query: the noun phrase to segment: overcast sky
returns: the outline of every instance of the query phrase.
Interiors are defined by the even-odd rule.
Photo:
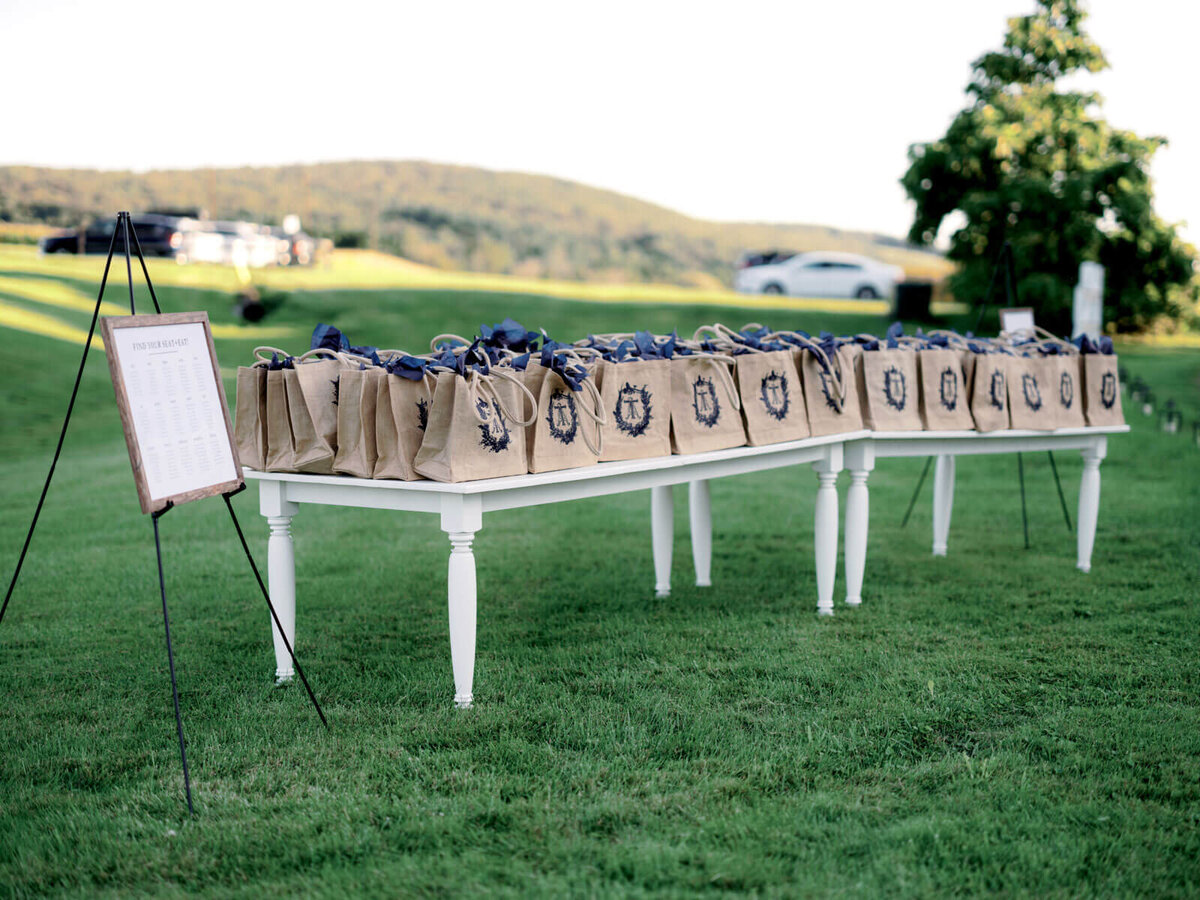
[[[0,0],[0,163],[134,169],[279,163],[362,158],[423,159],[550,174],[620,191],[708,219],[809,222],[903,235],[912,213],[897,180],[905,170],[907,145],[937,138],[963,103],[970,61],[1001,42],[1007,16],[1031,11],[1031,0],[925,0],[843,3],[489,3],[231,2],[59,3]],[[1153,163],[1159,212],[1171,222],[1191,218],[1188,239],[1200,241],[1200,122],[1195,103],[1194,50],[1200,7],[1190,0],[1094,0],[1089,25],[1113,69],[1084,83],[1106,95],[1105,115],[1116,126],[1171,139]]]

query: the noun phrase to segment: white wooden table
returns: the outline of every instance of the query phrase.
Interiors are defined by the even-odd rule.
[[[303,503],[435,513],[451,544],[448,577],[449,627],[456,705],[467,706],[472,702],[476,633],[477,585],[472,542],[483,524],[483,513],[646,489],[651,490],[652,540],[657,596],[669,594],[673,524],[672,485],[688,482],[696,584],[710,585],[711,551],[711,513],[708,483],[709,479],[801,464],[812,464],[818,479],[814,519],[814,549],[819,610],[831,613],[837,560],[838,528],[837,476],[842,468],[844,442],[870,434],[863,431],[758,447],[746,447],[696,454],[604,463],[577,469],[450,484],[427,481],[404,482],[244,470],[247,477],[259,481],[260,511],[269,523],[268,573],[271,596],[289,640],[294,643],[296,604],[295,557],[290,523]],[[272,622],[278,679],[290,678],[293,670],[285,645]]]
[[[1048,450],[1080,450],[1083,460],[1077,519],[1077,567],[1084,572],[1090,571],[1099,506],[1100,488],[1099,465],[1106,455],[1108,435],[1129,432],[1129,426],[1070,428],[1050,432],[1042,431],[1009,430],[986,433],[969,431],[915,432],[874,432],[863,438],[848,440],[845,446],[844,464],[850,475],[846,504],[844,546],[847,604],[860,605],[865,568],[869,516],[868,479],[877,458],[936,456],[933,496],[933,556],[946,556],[955,484],[955,458],[960,455],[1002,454]]]

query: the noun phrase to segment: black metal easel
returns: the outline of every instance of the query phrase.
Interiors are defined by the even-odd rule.
[[[1015,273],[1014,252],[1010,241],[1005,240],[994,265],[987,290],[973,330],[978,332],[990,306],[1002,271],[1004,275],[1006,299],[1010,307],[1018,305]],[[1024,541],[1024,549],[1030,549],[1027,508],[1022,454],[1018,451],[1017,455]],[[1053,453],[1048,449],[1047,453],[1068,533],[1072,532],[1073,528]],[[901,529],[907,525],[933,461],[933,457],[928,457],[902,520]]]
[[[0,610],[0,623],[3,620],[33,537],[63,446],[69,423],[78,394],[89,350],[95,331],[119,232],[123,237],[131,315],[136,315],[131,259],[131,246],[138,259],[156,313],[162,314],[146,265],[135,227],[131,227],[129,211],[121,211],[111,238],[100,287],[80,362],[63,423],[46,479]],[[169,502],[164,508],[152,514],[152,518],[170,678],[186,797],[189,814],[194,814],[171,638],[158,521],[174,506]],[[245,488],[244,484],[237,489],[222,495],[247,559],[296,670],[323,725],[328,728],[328,722],[295,655],[293,648],[285,633],[266,586],[255,563],[232,505],[231,498]]]

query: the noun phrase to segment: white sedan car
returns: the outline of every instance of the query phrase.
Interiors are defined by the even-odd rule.
[[[896,284],[904,279],[904,271],[899,267],[858,255],[832,252],[810,252],[795,255],[781,262],[748,266],[737,271],[734,287],[738,292],[756,294],[777,294],[805,297],[849,297],[862,299],[889,298],[893,296]]]

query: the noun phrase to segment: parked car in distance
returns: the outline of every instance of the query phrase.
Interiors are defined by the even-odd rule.
[[[741,254],[736,265],[739,270],[750,267],[783,262],[795,255],[795,252],[775,250],[767,251],[748,251]]]
[[[185,246],[190,220],[158,215],[132,216],[130,221],[144,256],[179,258],[180,262],[187,262]],[[111,219],[91,224],[84,229],[75,229],[41,239],[38,247],[42,253],[66,253],[107,254],[117,222]],[[124,249],[122,238],[119,234],[113,252],[123,253]]]
[[[899,267],[858,255],[837,252],[815,251],[795,255],[782,261],[748,266],[739,269],[735,276],[734,289],[742,293],[800,296],[845,297],[863,299],[892,298],[896,284],[904,279],[904,271]]]

